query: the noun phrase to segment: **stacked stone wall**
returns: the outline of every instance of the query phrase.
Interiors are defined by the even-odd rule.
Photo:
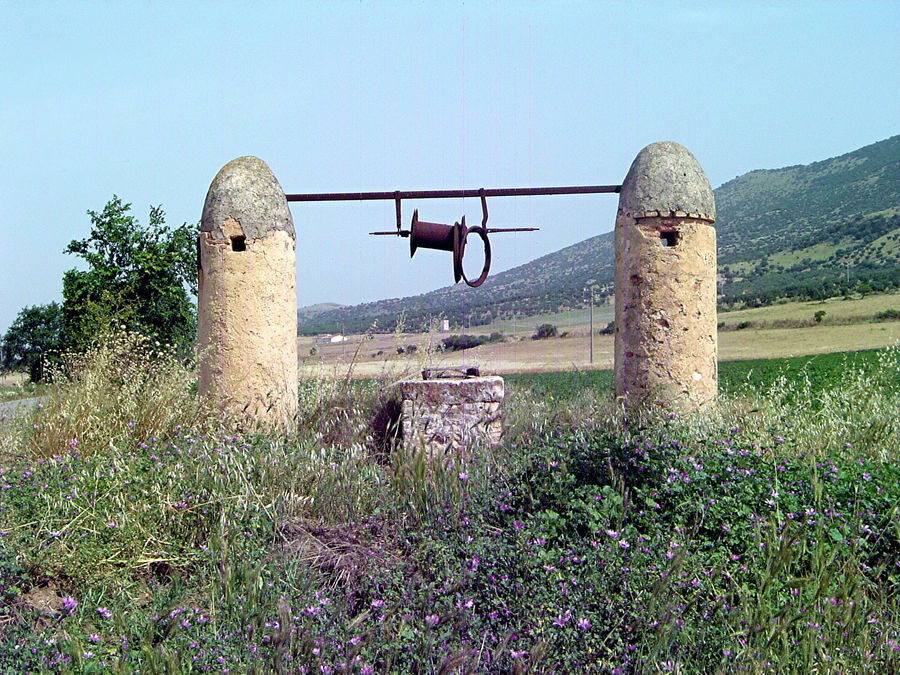
[[[447,457],[466,457],[472,444],[481,443],[491,446],[499,444],[502,432],[501,407],[504,396],[503,378],[494,376],[459,379],[405,380],[398,383],[402,398],[401,423],[402,442],[408,450],[424,449],[431,460],[442,460]]]

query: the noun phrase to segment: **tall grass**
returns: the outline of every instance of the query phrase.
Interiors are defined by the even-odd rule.
[[[876,369],[847,369],[835,385],[791,376],[723,396],[718,406],[686,418],[655,415],[629,421],[611,397],[589,389],[537,396],[524,385],[510,388],[504,406],[505,442],[429,468],[424,452],[391,443],[396,402],[389,381],[356,382],[342,375],[301,383],[297,427],[278,436],[208,423],[195,396],[191,369],[137,336],[123,335],[72,362],[40,409],[0,430],[0,672],[398,672],[797,672],[893,672],[900,669],[900,493],[898,353],[885,350]]]
[[[121,331],[99,340],[84,354],[65,354],[52,374],[52,382],[33,416],[31,428],[25,428],[25,443],[31,456],[44,458],[62,454],[75,447],[81,455],[115,447],[128,438],[146,439],[168,434],[178,427],[196,425],[201,418],[193,372],[168,345],[162,345],[138,333]]]

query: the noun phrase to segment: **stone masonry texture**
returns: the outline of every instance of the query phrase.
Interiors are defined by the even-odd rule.
[[[402,441],[407,449],[418,449],[423,447],[431,461],[467,455],[471,444],[481,442],[493,447],[500,442],[502,429],[501,422],[501,406],[504,396],[504,383],[502,377],[488,376],[472,378],[444,378],[428,380],[414,379],[398,382],[402,398],[401,425]]]
[[[686,149],[676,143],[655,143],[640,152],[626,177],[620,197],[615,234],[616,265],[615,382],[617,396],[623,397],[628,408],[652,401],[669,409],[691,411],[713,400],[717,392],[716,261],[715,230],[711,225],[715,212],[713,193],[699,165]]]
[[[199,263],[198,322],[199,391],[229,414],[283,427],[290,425],[297,412],[296,295],[294,228],[283,191],[267,166],[258,158],[242,157],[227,164],[212,182],[205,203],[198,242]]]

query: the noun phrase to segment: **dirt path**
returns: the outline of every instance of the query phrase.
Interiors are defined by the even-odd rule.
[[[0,403],[0,422],[6,419],[10,418],[18,413],[26,412],[30,410],[40,401],[41,397],[28,398],[5,402]]]

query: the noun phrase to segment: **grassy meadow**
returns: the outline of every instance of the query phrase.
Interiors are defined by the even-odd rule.
[[[428,466],[421,453],[400,450],[379,422],[396,402],[388,378],[359,381],[325,372],[301,384],[299,417],[289,434],[244,428],[203,409],[195,395],[194,374],[166,352],[152,353],[140,337],[124,335],[98,345],[52,385],[38,409],[0,422],[0,673],[721,673],[900,672],[900,351],[896,348],[796,360],[722,364],[723,393],[716,407],[684,418],[657,411],[626,420],[600,373],[524,374],[509,379],[502,446]]]

